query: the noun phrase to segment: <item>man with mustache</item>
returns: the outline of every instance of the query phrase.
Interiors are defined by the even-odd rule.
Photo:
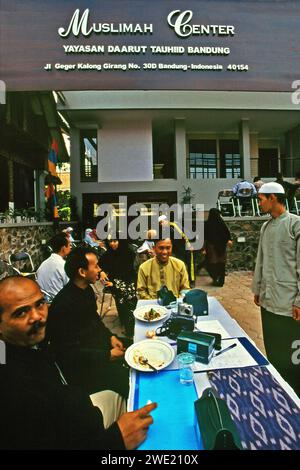
[[[19,276],[11,276],[0,281],[0,338],[6,345],[6,363],[0,366],[0,399],[1,403],[0,436],[0,449],[135,449],[145,438],[153,419],[148,415],[157,405],[151,404],[131,413],[122,413],[120,399],[116,393],[108,391],[95,394],[90,397],[82,390],[68,385],[58,365],[38,346],[44,338],[48,311],[47,305],[38,285],[35,281]]]

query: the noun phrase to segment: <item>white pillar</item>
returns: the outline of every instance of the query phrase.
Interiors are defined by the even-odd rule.
[[[38,210],[44,210],[46,205],[45,202],[45,176],[47,175],[47,171],[43,170],[34,170],[34,187],[35,209]]]
[[[70,132],[70,141],[71,145],[70,148],[70,172],[71,182],[70,180],[71,186],[71,195],[76,197],[76,201],[78,210],[78,214],[81,219],[82,215],[82,193],[80,171],[80,131],[74,127],[71,127]]]
[[[186,180],[186,167],[187,163],[186,154],[186,125],[185,118],[175,118],[175,144],[176,166],[176,176],[177,180]]]
[[[243,118],[240,123],[239,130],[240,149],[240,153],[242,161],[243,171],[243,178],[251,182],[251,176],[250,153],[250,141],[249,122],[249,118]]]

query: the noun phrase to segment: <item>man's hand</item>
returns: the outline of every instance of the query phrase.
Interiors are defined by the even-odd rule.
[[[124,350],[122,350],[118,348],[112,348],[110,351],[110,361],[114,361],[124,357]]]
[[[103,271],[101,271],[100,274],[100,280],[103,285],[105,285],[109,279],[108,278],[107,274]]]
[[[157,403],[152,403],[132,412],[125,413],[118,419],[117,423],[121,432],[125,446],[127,450],[133,450],[146,439],[147,433],[149,427],[153,422],[153,418],[148,414],[152,411],[157,407]]]
[[[123,351],[125,350],[123,343],[115,336],[113,335],[111,338],[111,344],[112,348],[117,348]]]
[[[300,321],[300,307],[298,307],[294,305],[293,308],[292,312],[293,316],[293,319],[297,321]]]
[[[254,295],[254,303],[259,307],[260,306],[260,302],[259,295]]]

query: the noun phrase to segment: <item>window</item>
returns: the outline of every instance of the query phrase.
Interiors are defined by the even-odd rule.
[[[220,174],[221,178],[236,178],[242,176],[241,161],[239,150],[239,144],[238,140],[220,140],[219,144],[220,152],[220,159],[221,163]]]
[[[97,146],[97,130],[82,130],[80,133],[80,163],[81,181],[97,181],[98,177],[98,169]]]
[[[259,148],[258,174],[262,177],[274,177],[278,172],[278,149],[276,148]],[[287,176],[287,172],[285,168],[285,173]]]
[[[34,206],[34,170],[31,168],[21,164],[14,162],[13,169],[13,180],[14,202],[15,208],[18,209],[26,208]]]
[[[189,143],[188,173],[188,177],[192,179],[213,178],[217,178],[217,163],[216,144],[216,140],[190,140]]]

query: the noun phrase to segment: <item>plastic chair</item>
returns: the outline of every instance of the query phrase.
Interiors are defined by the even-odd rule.
[[[239,195],[234,197],[237,203],[237,211],[239,216],[248,215],[247,213],[249,209],[248,208],[252,209],[252,214],[249,215],[255,216],[256,214],[254,198],[252,194],[252,189],[250,188],[241,188],[243,189],[239,189]]]
[[[25,252],[18,252],[20,253],[16,253],[9,255],[8,261],[9,263],[17,273],[23,276],[28,277],[32,277],[36,280],[36,271],[31,257],[29,253]],[[23,271],[23,267],[25,262],[29,262],[31,269],[31,271]],[[13,264],[16,263],[22,263],[22,268],[17,267]]]
[[[287,212],[291,212],[291,209],[288,197],[286,195],[284,198],[284,204],[286,211]]]
[[[41,292],[44,294],[45,298],[47,304],[50,305],[52,302],[55,296],[52,294],[51,294],[45,290],[43,289],[41,289]]]
[[[257,216],[261,216],[261,214],[259,206],[259,201],[257,197],[253,197],[253,200],[255,209]]]
[[[297,215],[300,215],[300,199],[297,199],[296,195],[294,198],[294,205],[295,211]]]
[[[229,189],[219,190],[217,201],[217,207],[223,216],[236,216],[236,211],[233,198],[234,196],[232,190]]]

